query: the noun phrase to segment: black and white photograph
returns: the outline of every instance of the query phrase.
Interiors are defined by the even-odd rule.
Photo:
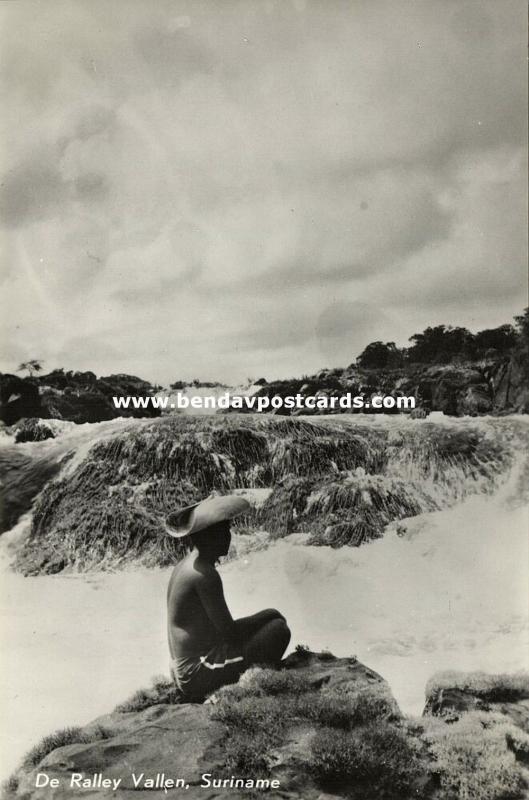
[[[0,795],[3,800],[221,800],[264,797],[288,800],[521,800],[529,798],[529,328],[527,216],[527,3],[513,0],[0,0],[1,165],[0,194]]]

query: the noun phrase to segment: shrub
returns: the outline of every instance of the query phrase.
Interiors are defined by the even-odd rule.
[[[214,708],[213,717],[227,725],[230,730],[249,736],[254,736],[260,734],[266,735],[269,741],[278,741],[287,721],[287,715],[282,704],[272,697],[247,696],[234,703],[223,696]]]
[[[286,670],[279,670],[254,668],[248,670],[241,676],[240,685],[249,693],[256,695],[267,695],[271,696],[287,694],[292,697],[310,691],[311,687],[310,682],[304,675]]]
[[[329,728],[350,729],[353,725],[353,716],[351,705],[342,697],[330,695],[324,695],[314,692],[299,697],[294,708],[295,714],[301,718],[309,720],[319,725],[325,726]]]
[[[506,733],[506,740],[508,748],[514,753],[516,760],[526,765],[529,765],[529,734],[514,726],[511,730]]]
[[[333,661],[337,660],[337,657],[330,651],[326,649],[324,649],[317,654],[320,661]]]
[[[52,734],[46,736],[25,755],[22,762],[22,766],[26,768],[32,768],[36,766],[50,753],[57,748],[72,744],[80,744],[89,743],[108,738],[110,734],[108,730],[98,725],[89,733],[85,732],[81,727],[69,727],[59,730]]]
[[[341,692],[339,688],[313,692],[305,694],[298,698],[294,706],[296,715],[310,720],[325,727],[349,730],[356,726],[382,721],[398,720],[401,716],[395,701],[392,697],[379,687],[368,687],[354,693]]]
[[[312,743],[313,770],[316,778],[324,786],[337,787],[353,783],[356,798],[394,799],[412,791],[415,783],[423,771],[420,765],[418,745],[406,735],[405,731],[394,725],[379,722],[349,731],[338,731],[334,729],[324,728],[317,733]]]
[[[499,800],[521,796],[523,784],[523,777],[515,755],[508,746],[508,736],[514,732],[517,742],[521,742],[520,736],[504,716],[479,712],[469,712],[457,721],[449,724],[436,720],[431,720],[426,724],[425,737],[429,740],[431,751],[435,759],[435,771],[439,777],[441,787],[449,796],[471,800]]]
[[[297,644],[295,647],[295,652],[297,656],[304,659],[306,658],[310,658],[311,654],[310,648],[306,645],[302,644]]]
[[[269,749],[272,743],[270,738],[266,733],[258,732],[249,737],[243,732],[230,736],[225,745],[224,752],[225,766],[228,771],[253,778],[257,775],[261,777],[266,776],[269,771]]]
[[[16,774],[12,774],[11,776],[2,783],[2,797],[15,794],[17,792],[19,784],[19,779]]]
[[[172,680],[163,676],[158,676],[152,679],[152,686],[148,688],[138,690],[126,700],[116,706],[114,710],[116,712],[123,713],[141,711],[154,705],[163,704],[177,704],[181,702],[181,697],[180,692]]]

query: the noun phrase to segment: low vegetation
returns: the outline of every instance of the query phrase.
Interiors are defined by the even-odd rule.
[[[274,761],[273,753],[285,740],[289,733],[308,725],[314,730],[304,767],[314,782],[323,788],[343,790],[354,785],[356,798],[399,797],[412,788],[421,777],[427,782],[428,776],[422,756],[425,745],[408,733],[402,723],[402,718],[393,698],[379,685],[356,691],[345,691],[340,686],[318,689],[302,674],[274,671],[267,669],[252,669],[245,674],[238,685],[220,690],[213,715],[227,726],[225,749],[227,770],[249,776],[268,773]]]
[[[514,702],[529,698],[529,672],[524,672],[509,674],[490,674],[482,672],[467,672],[445,671],[436,674],[428,682],[425,690],[427,697],[431,697],[446,689],[458,689],[471,694],[487,702]]]
[[[180,693],[173,681],[163,676],[153,678],[151,686],[137,691],[124,701],[116,706],[114,711],[121,713],[138,712],[157,704],[176,704],[180,702]]]
[[[316,735],[312,744],[313,771],[317,779],[326,787],[340,791],[354,785],[354,797],[364,800],[393,800],[414,795],[418,784],[427,771],[421,756],[421,743],[409,737],[404,729],[396,725],[376,721],[349,731],[337,731],[331,728],[322,728]]]
[[[79,727],[69,727],[59,730],[52,734],[46,736],[25,755],[22,762],[22,766],[26,768],[31,768],[37,765],[50,753],[57,748],[73,744],[85,744],[109,738],[110,732],[102,726],[97,726],[89,733]]]
[[[254,667],[244,673],[238,683],[218,689],[209,707],[211,718],[223,724],[215,746],[222,757],[221,775],[254,778],[278,777],[301,791],[321,793],[359,800],[475,800],[522,800],[528,789],[529,735],[502,712],[466,711],[458,718],[427,716],[410,720],[403,717],[386,683],[373,680],[373,673],[367,672],[358,681],[349,679],[351,659],[333,675],[332,663],[338,661],[330,652],[314,654],[300,645],[290,658],[290,667],[282,670]],[[502,697],[513,701],[527,698],[528,676],[443,673],[430,682],[428,690],[461,689],[488,699]],[[20,769],[3,786],[5,798],[18,796],[20,777],[36,768],[51,751],[70,744],[86,744],[113,737],[112,730],[94,723],[86,728],[66,728],[46,737],[26,755]],[[119,714],[139,712],[154,705],[179,703],[180,699],[172,681],[161,675],[114,710]]]
[[[521,764],[529,748],[529,736],[511,723],[503,715],[480,712],[468,712],[456,721],[449,724],[437,719],[424,720],[424,736],[429,745],[434,761],[432,767],[445,797],[461,800],[502,800],[524,796],[527,787]]]

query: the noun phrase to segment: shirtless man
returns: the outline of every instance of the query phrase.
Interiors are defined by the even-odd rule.
[[[221,577],[215,567],[217,560],[228,553],[231,540],[230,519],[249,509],[249,502],[238,496],[213,497],[168,516],[166,522],[168,533],[175,537],[189,536],[194,548],[174,569],[169,583],[167,596],[168,618],[168,635],[172,675],[185,700],[199,702],[222,685],[236,682],[243,671],[253,664],[278,664],[290,641],[290,632],[282,615],[276,609],[267,609],[250,616],[234,620],[225,601]]]

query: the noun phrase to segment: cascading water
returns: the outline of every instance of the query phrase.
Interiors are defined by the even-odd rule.
[[[353,654],[387,678],[404,712],[421,713],[426,680],[439,669],[517,671],[529,664],[527,503],[524,497],[522,454],[529,434],[527,419],[453,421],[455,430],[479,427],[509,451],[499,469],[491,469],[491,461],[464,466],[455,456],[440,463],[434,452],[413,452],[407,433],[426,423],[377,418],[364,424],[388,429],[395,448],[387,480],[405,479],[410,492],[437,510],[387,525],[384,537],[355,549],[307,546],[307,533],[268,542],[264,533],[234,538],[240,555],[221,567],[227,599],[236,617],[269,606],[278,606],[287,617],[293,632],[293,642],[330,650],[339,655]],[[30,514],[2,538],[3,575],[2,588],[2,712],[4,733],[2,775],[6,775],[35,740],[54,729],[84,722],[109,709],[156,674],[167,672],[164,608],[168,570],[136,568],[114,573],[69,574],[24,578],[6,569],[12,551],[28,531]],[[91,443],[120,426],[143,424],[123,421],[65,431],[69,439],[22,445],[27,454],[53,452],[58,457],[75,444],[78,463]]]

